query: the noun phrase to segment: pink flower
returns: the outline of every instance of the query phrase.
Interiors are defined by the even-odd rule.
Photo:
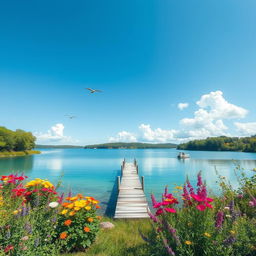
[[[173,208],[166,208],[164,209],[166,212],[175,213],[176,213],[176,210]]]
[[[163,209],[161,208],[159,208],[156,212],[156,216],[158,216],[162,214],[163,213]]]
[[[197,207],[196,208],[201,211],[204,211],[206,208],[206,206],[202,204],[201,205],[197,205]]]

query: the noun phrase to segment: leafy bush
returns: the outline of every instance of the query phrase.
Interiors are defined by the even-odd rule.
[[[96,235],[99,230],[99,218],[96,214],[96,209],[99,208],[98,204],[99,202],[92,197],[83,197],[80,193],[76,196],[66,198],[67,202],[62,203],[62,210],[60,213],[61,215],[59,219],[58,232],[60,234],[59,238],[61,241],[62,248],[66,251],[79,251],[83,250],[88,247],[95,241]]]
[[[256,225],[255,214],[250,217],[244,214],[239,208],[239,206],[234,199],[235,191],[230,188],[225,187],[225,191],[222,196],[213,198],[208,197],[206,184],[202,182],[201,172],[198,174],[197,189],[192,186],[188,179],[182,188],[183,189],[182,198],[182,202],[180,202],[171,194],[169,194],[166,188],[161,201],[158,203],[152,194],[153,208],[157,210],[154,214],[149,213],[154,227],[148,238],[144,238],[149,244],[149,250],[148,255],[155,256],[171,255],[188,256],[201,256],[205,255],[210,256],[234,256],[251,256],[256,254]],[[247,209],[252,206],[247,205]]]
[[[76,208],[71,222],[64,222],[69,225],[63,225],[63,205],[62,207],[63,195],[59,196],[53,184],[46,180],[36,179],[29,182],[24,185],[23,182],[28,177],[24,176],[10,175],[1,177],[0,194],[0,255],[13,255],[32,256],[36,255],[41,256],[45,255],[58,256],[59,252],[73,249],[80,250],[89,246],[94,240],[98,229],[99,223],[95,213],[99,202],[92,198],[86,198],[86,207],[91,207],[90,210]],[[71,238],[64,241],[59,238],[63,237],[64,227],[67,228]],[[86,229],[86,235],[80,235],[79,230],[83,230],[86,225],[90,230]],[[79,194],[79,200],[73,202],[73,204],[81,204],[83,196]]]

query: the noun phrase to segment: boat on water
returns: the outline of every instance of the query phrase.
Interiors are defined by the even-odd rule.
[[[190,158],[190,155],[188,154],[183,153],[185,152],[179,152],[178,156],[176,157],[179,159],[183,159]]]

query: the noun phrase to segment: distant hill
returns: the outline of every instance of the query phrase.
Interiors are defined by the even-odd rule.
[[[84,146],[67,145],[66,145],[36,145],[35,148],[41,149],[39,148],[43,149],[46,148],[44,149],[49,148],[58,148],[62,149],[63,147],[63,149],[68,148],[84,148]]]
[[[177,145],[175,144],[169,143],[159,144],[141,143],[127,143],[120,142],[116,143],[106,143],[102,144],[88,145],[83,148],[88,149],[95,149],[93,148],[100,149],[144,149],[163,148],[176,148]]]

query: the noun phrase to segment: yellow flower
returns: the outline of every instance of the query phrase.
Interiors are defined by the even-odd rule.
[[[72,201],[74,201],[78,200],[78,198],[76,195],[75,197],[72,197],[68,200]]]
[[[229,232],[233,235],[237,234],[236,233],[236,232],[232,230]]]
[[[20,212],[17,210],[16,210],[12,212],[14,213],[12,214],[16,215]]]
[[[90,209],[91,211],[91,206],[86,206],[85,209],[89,211]]]
[[[68,205],[65,207],[71,209],[74,207],[74,204],[72,203]]]
[[[192,226],[192,222],[188,222],[188,226],[192,227],[190,226]]]
[[[181,186],[176,186],[175,189],[183,190],[182,189],[184,188]]]
[[[74,216],[75,215],[75,211],[71,211],[69,214],[69,216]]]
[[[68,211],[69,210],[65,209],[60,213],[63,215],[65,215]]]
[[[191,241],[187,240],[185,242],[186,245],[191,245],[193,243]]]
[[[205,231],[204,236],[205,236],[209,238],[210,237],[212,236],[208,233],[206,232]]]
[[[78,207],[74,207],[75,212],[76,211],[78,211],[82,208]]]

